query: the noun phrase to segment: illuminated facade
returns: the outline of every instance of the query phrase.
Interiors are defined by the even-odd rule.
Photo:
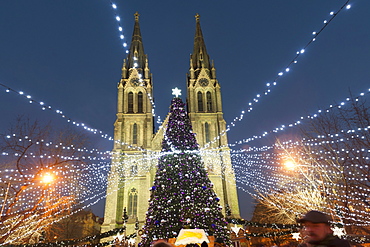
[[[153,185],[157,158],[160,151],[163,137],[163,127],[155,132],[154,127],[151,98],[154,85],[148,64],[148,58],[145,54],[139,24],[139,16],[136,12],[134,30],[129,54],[125,60],[122,69],[122,77],[118,85],[118,95],[117,118],[114,124],[114,145],[111,171],[109,175],[104,220],[102,227],[103,232],[122,226],[122,215],[125,207],[128,215],[127,228],[127,234],[135,233],[135,224],[138,220],[140,227],[145,220],[150,194],[149,188]],[[226,214],[226,208],[230,217],[235,218],[240,218],[237,192],[234,172],[231,165],[230,151],[227,145],[226,123],[223,117],[220,85],[216,78],[216,70],[207,53],[200,25],[199,15],[196,15],[196,28],[193,52],[190,59],[190,66],[187,76],[187,108],[197,140],[200,145],[204,162],[210,178],[214,185],[214,189]],[[165,120],[162,126],[166,126]]]

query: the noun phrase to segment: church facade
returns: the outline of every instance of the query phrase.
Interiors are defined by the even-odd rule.
[[[150,193],[149,189],[152,185],[154,180],[157,162],[161,149],[166,119],[159,130],[155,131],[152,102],[153,82],[149,67],[148,58],[144,51],[139,22],[139,16],[136,12],[134,30],[129,53],[123,64],[121,80],[118,84],[118,101],[116,119],[114,126],[114,144],[112,162],[108,182],[104,220],[101,232],[105,232],[123,225],[122,217],[125,209],[127,217],[127,235],[134,233],[145,221]],[[196,138],[201,148],[201,154],[209,177],[214,185],[214,189],[220,200],[224,215],[233,218],[240,218],[235,176],[232,166],[226,131],[226,123],[223,117],[221,93],[221,88],[216,76],[216,70],[207,52],[201,28],[199,15],[196,15],[196,28],[193,52],[190,58],[190,67],[187,74],[187,109]]]

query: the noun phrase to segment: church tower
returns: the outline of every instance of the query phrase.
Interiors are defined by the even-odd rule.
[[[134,28],[129,54],[123,63],[121,80],[118,84],[118,99],[116,119],[114,126],[114,143],[110,174],[108,180],[104,221],[100,232],[105,232],[122,226],[124,222],[122,218],[125,210],[128,217],[126,234],[133,234],[136,230],[136,225],[140,227],[145,220],[150,194],[149,188],[152,186],[165,129],[166,119],[158,131],[154,133],[153,107],[151,103],[153,87],[152,77],[148,64],[148,59],[144,51],[139,22],[139,14],[136,12]],[[202,156],[211,181],[224,209],[223,213],[230,217],[240,218],[234,173],[232,168],[226,133],[226,123],[223,117],[220,85],[216,78],[216,71],[209,58],[204,41],[200,25],[199,15],[196,15],[196,28],[193,53],[190,59],[190,67],[187,78],[187,102],[189,116],[198,142],[202,149]]]
[[[203,159],[210,178],[214,185],[214,189],[221,199],[221,203],[227,211],[226,214],[234,218],[240,218],[237,194],[235,180],[235,175],[231,165],[230,150],[228,147],[228,143],[226,131],[226,123],[223,117],[221,93],[220,85],[216,77],[216,71],[213,61],[211,62],[207,52],[200,24],[200,17],[197,13],[196,18],[196,27],[193,51],[190,58],[190,67],[187,76],[187,104],[189,116],[198,142],[203,149]]]
[[[113,155],[110,174],[108,178],[108,184],[105,211],[104,220],[102,227],[102,232],[108,231],[117,227],[121,227],[123,223],[122,216],[125,209],[128,217],[127,223],[127,232],[134,232],[134,226],[137,221],[144,221],[150,194],[148,189],[151,185],[153,176],[149,170],[154,166],[151,160],[145,159],[150,155],[148,150],[151,150],[154,128],[152,106],[150,100],[153,88],[152,79],[148,65],[148,59],[144,52],[144,48],[141,35],[139,23],[139,14],[136,12],[134,29],[129,54],[123,62],[121,81],[118,84],[118,101],[116,119],[114,126],[114,142]]]

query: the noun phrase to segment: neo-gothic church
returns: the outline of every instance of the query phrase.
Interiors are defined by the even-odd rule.
[[[114,126],[114,144],[111,170],[108,180],[104,221],[102,228],[102,233],[123,225],[122,215],[125,208],[127,213],[127,234],[135,233],[135,225],[142,226],[145,220],[150,194],[149,189],[152,185],[154,180],[157,160],[161,147],[166,120],[157,132],[154,126],[151,97],[155,84],[152,80],[147,55],[145,54],[139,24],[139,16],[136,12],[134,29],[129,53],[123,64],[122,71],[122,77],[118,85],[118,101],[116,119]],[[232,168],[226,130],[226,123],[223,117],[221,91],[220,85],[216,77],[216,70],[208,55],[200,24],[199,15],[196,15],[196,27],[193,52],[190,58],[190,67],[187,74],[187,110],[198,142],[201,148],[202,156],[209,177],[224,209],[223,214],[233,218],[240,218],[237,192],[234,172]]]

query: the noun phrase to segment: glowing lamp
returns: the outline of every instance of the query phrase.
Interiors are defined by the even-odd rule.
[[[50,184],[54,179],[54,175],[50,173],[46,173],[42,176],[41,181],[46,184]]]
[[[284,162],[284,164],[285,168],[289,170],[293,170],[296,166],[296,163],[295,162],[291,160],[288,160]]]

